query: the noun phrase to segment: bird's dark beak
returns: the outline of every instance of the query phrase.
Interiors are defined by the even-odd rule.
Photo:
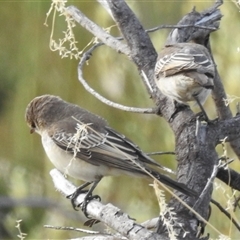
[[[34,133],[35,131],[35,129],[33,128],[30,129],[30,134]]]

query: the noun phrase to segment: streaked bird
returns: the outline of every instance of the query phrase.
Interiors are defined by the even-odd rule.
[[[207,49],[203,46],[199,44],[193,43],[177,43],[179,44],[169,45],[165,46],[160,52],[155,67],[155,80],[158,87],[163,94],[168,97],[182,104],[188,105],[188,102],[196,101],[200,107],[203,112],[204,110],[202,106],[214,87],[214,82],[215,68],[210,55]]]
[[[86,182],[71,196],[73,200],[77,196],[82,192],[86,192],[85,188],[92,183],[92,185],[86,195],[83,205],[85,210],[86,204],[92,199],[97,197],[92,195],[93,190],[104,176],[117,175],[125,174],[134,176],[149,177],[148,172],[163,183],[187,195],[196,196],[195,192],[183,184],[175,181],[151,168],[151,165],[162,168],[158,163],[145,154],[131,141],[121,134],[109,127],[104,119],[85,110],[76,105],[64,101],[58,97],[50,95],[45,95],[34,98],[28,105],[26,111],[25,118],[31,133],[36,132],[41,135],[43,147],[48,157],[55,167],[63,173]]]

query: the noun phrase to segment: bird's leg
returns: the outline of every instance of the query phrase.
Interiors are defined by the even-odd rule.
[[[92,193],[94,189],[95,189],[97,185],[100,181],[101,180],[96,180],[98,181],[91,182],[87,182],[81,185],[81,186],[77,188],[75,192],[70,195],[69,195],[66,197],[70,199],[73,207],[75,211],[77,207],[81,206],[81,208],[86,217],[88,217],[87,212],[86,214],[86,209],[87,205],[92,199],[96,199],[100,201],[101,201],[101,199],[100,197],[96,195],[92,196]],[[75,202],[76,198],[82,193],[86,193],[86,197],[85,195],[84,200],[80,205],[76,206]],[[88,190],[84,190],[84,188],[85,188],[91,184],[93,183],[92,187]]]
[[[201,110],[201,114],[203,115],[203,119],[208,123],[210,123],[211,122],[206,113],[206,112],[203,107],[197,96],[193,95],[193,96]]]
[[[92,195],[93,190],[94,190],[100,181],[101,179],[98,180],[93,182],[93,184],[89,190],[84,198],[84,200],[80,205],[83,212],[86,217],[89,218],[89,216],[86,211],[87,206],[90,201],[94,199],[100,201],[101,201],[101,200],[100,196],[96,195]]]
[[[74,210],[78,210],[77,209],[78,206],[76,206],[75,201],[78,196],[82,193],[86,193],[89,191],[87,190],[82,190],[86,187],[93,183],[94,182],[87,182],[83,184],[77,188],[74,192],[74,193],[71,194],[66,197],[69,199],[71,199],[72,207],[73,205]]]
[[[79,187],[77,188],[75,192],[70,195],[67,196],[67,198],[71,199],[71,202],[74,209],[76,210],[77,207],[81,206],[81,208],[86,217],[89,218],[87,213],[86,210],[87,205],[91,200],[95,199],[101,201],[101,198],[97,195],[92,196],[92,193],[94,189],[95,189],[97,185],[100,181],[102,179],[99,179],[99,180],[91,182],[87,182],[83,184]],[[84,197],[84,201],[80,204],[76,206],[75,201],[78,196],[83,193],[86,193],[86,196]],[[84,190],[84,188],[85,188],[91,184],[92,184],[93,182],[93,184],[89,190]]]

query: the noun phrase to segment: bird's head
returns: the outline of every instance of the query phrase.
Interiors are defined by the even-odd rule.
[[[46,127],[50,125],[54,122],[58,120],[57,119],[61,110],[62,99],[58,97],[50,95],[43,95],[33,99],[28,105],[26,109],[25,115],[25,119],[27,123],[30,128],[30,133],[32,133],[36,132],[40,134],[43,130]]]

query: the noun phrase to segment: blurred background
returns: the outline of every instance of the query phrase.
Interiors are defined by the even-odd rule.
[[[129,113],[118,110],[105,105],[86,92],[77,79],[77,70],[78,60],[66,58],[62,60],[57,51],[53,52],[49,48],[49,42],[52,24],[52,14],[48,19],[48,28],[44,24],[46,15],[51,5],[50,1],[5,1],[1,2],[0,15],[0,27],[1,31],[0,46],[0,134],[1,138],[0,151],[0,239],[16,239],[19,231],[15,228],[16,220],[22,219],[21,227],[23,232],[28,234],[27,239],[61,239],[77,237],[82,235],[74,232],[45,229],[43,225],[82,227],[86,219],[81,212],[75,212],[68,200],[55,190],[49,172],[53,167],[47,158],[41,144],[40,137],[36,134],[30,135],[29,130],[24,120],[25,109],[27,105],[34,97],[44,94],[50,94],[57,95],[67,101],[75,103],[105,118],[111,126],[131,139],[146,152],[161,151],[174,151],[174,137],[167,123],[162,119],[153,115],[148,115]],[[136,67],[125,57],[104,46],[95,51],[88,65],[84,69],[84,77],[93,88],[104,96],[114,101],[125,105],[139,107],[152,107],[153,104],[139,77]],[[240,15],[239,10],[233,2],[227,0],[221,8],[223,16],[220,26],[220,30],[211,35],[211,42],[214,56],[225,87],[228,94],[240,97],[239,85],[240,77],[240,31],[239,27]],[[111,202],[140,222],[157,216],[159,212],[158,204],[153,190],[148,181],[126,177],[104,178],[94,193],[100,194],[103,203]],[[199,12],[212,5],[214,1],[127,1],[146,29],[163,24],[175,24],[195,6]],[[67,5],[74,4],[91,19],[106,29],[114,24],[111,18],[103,8],[95,1],[69,1]],[[219,210],[213,207],[212,212],[211,223],[224,234],[229,235],[232,239],[238,238],[237,231],[222,214],[220,219]],[[93,36],[79,26],[75,26],[75,33],[78,49],[82,49],[91,41]],[[156,49],[160,50],[170,30],[160,30],[150,35]],[[66,24],[63,18],[57,15],[53,38],[57,40],[63,37],[62,31],[66,31]],[[155,159],[165,165],[174,169],[176,165],[174,156],[160,156]],[[226,207],[227,197],[222,188],[218,188],[213,195]],[[216,118],[216,112],[213,102],[210,97],[206,104],[206,110],[211,118]],[[240,171],[240,163],[236,158],[231,167]],[[228,157],[236,157],[227,145]],[[216,233],[207,228],[213,238],[219,237]],[[117,28],[113,27],[110,34],[118,35]],[[231,104],[232,111],[236,112],[236,101]],[[218,147],[219,155],[223,154],[222,146]],[[99,223],[94,229],[102,228]]]

